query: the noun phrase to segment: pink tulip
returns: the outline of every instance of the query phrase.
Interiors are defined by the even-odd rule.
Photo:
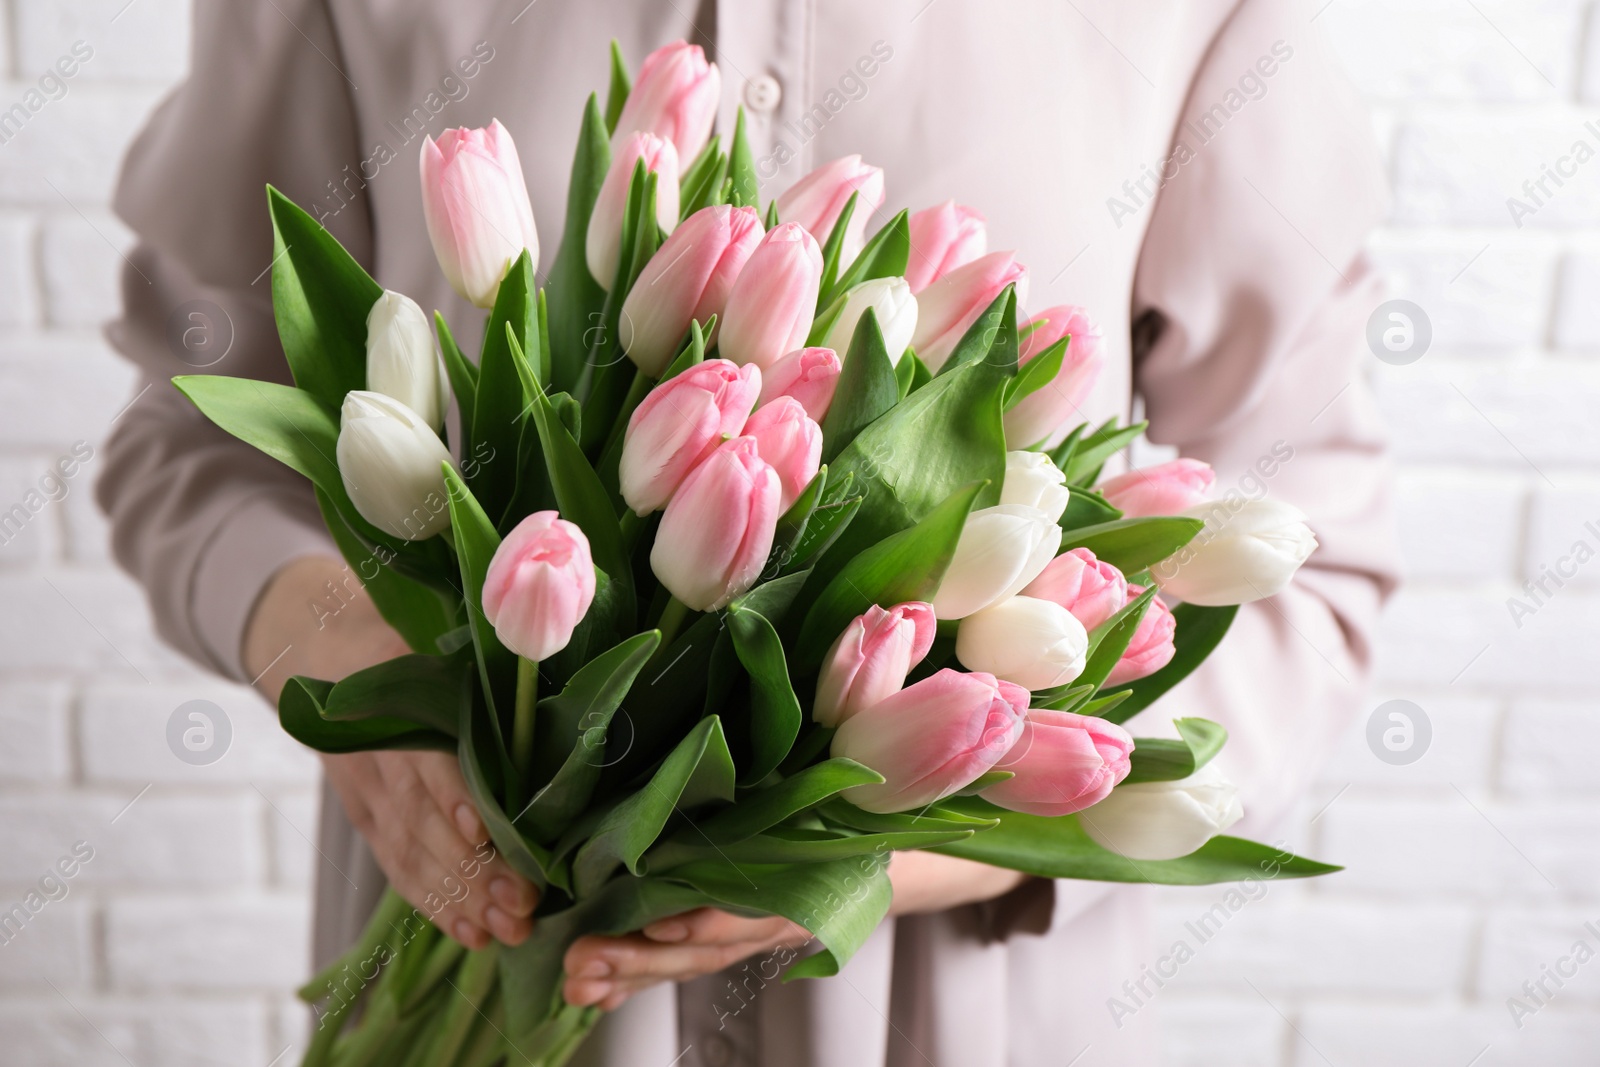
[[[1101,483],[1098,488],[1104,497],[1128,517],[1163,516],[1176,515],[1204,503],[1216,477],[1208,463],[1192,459],[1180,458],[1154,467],[1133,470]]]
[[[762,375],[762,391],[760,403],[765,404],[780,396],[792,396],[801,402],[808,415],[820,424],[831,404],[841,371],[841,361],[833,349],[813,347],[793,351],[775,361]]]
[[[1174,657],[1176,620],[1166,604],[1157,597],[1150,602],[1127,648],[1107,678],[1105,686],[1114,686],[1145,677],[1164,667]],[[1129,602],[1144,592],[1143,586],[1129,585],[1128,592]]]
[[[506,129],[496,119],[485,129],[446,129],[436,141],[426,138],[420,157],[422,196],[425,223],[440,267],[455,290],[478,307],[491,307],[510,264],[527,248],[537,266],[539,247],[534,217],[515,145]]]
[[[1052,448],[1062,440],[1071,427],[1087,420],[1079,408],[1095,383],[1103,363],[1103,337],[1082,308],[1064,305],[1047,309],[1023,324],[1022,330],[1038,322],[1038,327],[1021,339],[1019,363],[1025,365],[1065,336],[1071,337],[1060,368],[1051,381],[1016,404],[1003,417],[1008,448],[1026,448],[1042,441]]]
[[[987,235],[984,217],[974,209],[957,204],[952,200],[910,216],[910,255],[905,277],[913,292],[919,292],[944,275],[984,255],[987,250]]]
[[[1058,711],[1030,709],[1019,740],[994,769],[1013,772],[1013,777],[982,790],[982,797],[1008,810],[1049,817],[1070,814],[1087,808],[1105,798],[1129,773],[1134,740],[1122,727],[1097,717]]]
[[[716,205],[701,209],[678,226],[644,268],[624,302],[619,325],[620,339],[630,359],[649,377],[658,379],[676,354],[692,319],[705,324],[714,313],[720,317],[735,279],[763,236],[761,220],[754,209]]]
[[[822,442],[822,429],[806,412],[802,404],[791,397],[781,397],[755,411],[744,425],[742,434],[756,438],[758,453],[778,474],[781,487],[780,508],[786,511],[816,475],[820,465]]]
[[[636,132],[625,138],[619,146],[597,197],[586,234],[586,258],[590,273],[603,289],[609,290],[614,283],[621,256],[621,239],[631,180],[637,163],[643,161],[647,171],[657,175],[656,211],[658,226],[669,235],[677,225],[679,213],[679,159],[672,143],[648,132]]]
[[[1052,601],[1067,609],[1087,630],[1092,630],[1108,619],[1125,605],[1128,599],[1128,586],[1123,574],[1111,564],[1098,560],[1089,548],[1079,547],[1057,556],[1034,581],[1024,588],[1022,595]]]
[[[844,719],[831,741],[831,755],[858,761],[883,775],[885,782],[853,787],[842,792],[845,799],[869,812],[914,811],[960,790],[991,769],[1015,743],[1022,729],[1029,698],[1027,690],[984,673],[964,673],[946,668]]]
[[[652,133],[673,143],[679,160],[686,166],[694,160],[708,141],[720,101],[721,86],[718,68],[707,61],[701,48],[679,40],[655,50],[642,62],[613,134],[612,145],[618,147],[629,134],[639,131]]]
[[[782,223],[764,236],[739,274],[728,297],[717,350],[722,357],[741,364],[756,364],[765,370],[785,354],[804,344],[813,322],[823,267],[822,256],[816,240],[797,223]]]
[[[1018,304],[1026,298],[1028,276],[1025,267],[1015,261],[1015,252],[1003,251],[983,256],[950,272],[931,284],[917,296],[918,318],[912,346],[926,365],[935,372],[940,369],[966,331],[989,306],[1008,284],[1015,284]]]
[[[651,390],[629,418],[619,465],[620,491],[626,503],[641,516],[663,508],[697,465],[726,439],[740,433],[754,405],[761,383],[760,371],[753,366],[741,368],[726,360],[716,359],[699,363]]]
[[[588,541],[578,526],[560,518],[556,511],[541,511],[528,515],[506,536],[494,554],[487,569],[482,594],[483,612],[502,644],[516,654],[532,661],[543,660],[565,648],[594,598],[596,582]]]
[[[818,682],[813,709],[814,720],[826,727],[834,727],[865,708],[870,707],[902,690],[908,671],[925,657],[935,636],[936,622],[931,604],[910,601],[887,610],[875,604],[851,622],[828,651]]]
[[[718,610],[754,585],[770,552],[781,508],[779,474],[759,456],[756,438],[744,436],[725,442],[693,470],[668,505],[658,528],[650,559],[654,573],[671,594],[694,611]]]
[[[850,196],[859,194],[841,246],[840,263],[841,270],[854,260],[865,243],[865,228],[870,216],[882,206],[886,195],[883,172],[880,168],[862,163],[860,155],[849,155],[822,165],[801,178],[776,199],[779,221],[799,223],[819,241],[826,241]]]

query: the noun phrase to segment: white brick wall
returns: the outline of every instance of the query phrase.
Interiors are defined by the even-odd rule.
[[[1586,167],[1519,229],[1504,204],[1600,116],[1600,6],[1585,0],[1319,0],[1309,5],[1368,99],[1396,188],[1392,218],[1370,246],[1398,292],[1425,308],[1436,330],[1433,350],[1411,367],[1372,366],[1400,460],[1401,532],[1412,581],[1388,617],[1374,706],[1393,697],[1416,701],[1433,720],[1432,749],[1411,767],[1380,763],[1356,729],[1332,756],[1291,840],[1350,869],[1314,885],[1277,886],[1229,920],[1158,997],[1172,1065],[1269,1067],[1592,1063],[1600,1037],[1600,959],[1585,965],[1516,1026],[1506,1001],[1556,965],[1600,918],[1600,783],[1592,754],[1600,748],[1600,562],[1584,568],[1518,629],[1504,601],[1572,549],[1600,506],[1600,161]],[[152,636],[139,592],[110,566],[88,489],[94,461],[61,502],[46,506],[0,556],[0,909],[20,900],[81,839],[95,855],[0,953],[0,1041],[6,1061],[40,1066],[268,1064],[296,1037],[302,1021],[287,996],[303,972],[316,809],[314,762],[277,733],[269,711],[247,691],[201,676]],[[129,239],[106,205],[119,157],[143,116],[182,70],[189,32],[182,0],[0,0],[0,98],[10,103],[78,38],[91,42],[96,56],[0,155],[0,469],[0,498],[8,506],[78,439],[97,446],[130,392],[131,373],[105,349],[95,326],[114,310],[116,253]],[[191,698],[223,706],[235,729],[229,755],[209,768],[179,763],[164,746],[166,716]],[[1160,935],[1173,937],[1220,898],[1220,889],[1164,892]]]

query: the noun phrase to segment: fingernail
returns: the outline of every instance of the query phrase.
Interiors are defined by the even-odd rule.
[[[484,832],[481,821],[472,805],[468,803],[461,803],[455,810],[454,816],[458,829],[470,842],[477,843],[483,840]]]
[[[489,889],[490,895],[501,907],[514,914],[525,915],[529,910],[521,898],[516,886],[509,878],[497,877],[490,882]]]
[[[516,933],[514,920],[498,907],[492,905],[485,909],[484,919],[494,936],[502,942],[509,943]]]
[[[644,935],[652,940],[664,942],[675,942],[685,940],[689,935],[688,927],[684,923],[677,921],[666,921],[649,926],[644,929]]]
[[[579,998],[585,1006],[600,1003],[612,994],[612,986],[608,983],[598,983],[586,987]]]
[[[464,919],[456,921],[453,927],[454,934],[457,940],[470,947],[476,947],[481,941],[481,931],[474,924]]]
[[[583,979],[601,979],[609,977],[612,972],[611,965],[603,959],[594,959],[583,966],[575,977]]]

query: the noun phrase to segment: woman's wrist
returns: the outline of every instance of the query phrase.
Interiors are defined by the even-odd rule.
[[[1031,877],[1023,873],[972,861],[918,850],[893,853],[888,871],[895,891],[889,914],[896,916],[936,912],[993,899],[1010,892]]]

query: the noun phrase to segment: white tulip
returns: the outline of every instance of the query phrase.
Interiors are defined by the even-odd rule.
[[[1317,546],[1317,540],[1306,523],[1307,516],[1294,506],[1280,501],[1263,499],[1230,505],[1227,501],[1210,502],[1183,513],[1206,522],[1205,528],[1185,547],[1150,570],[1161,591],[1195,605],[1216,606],[1242,604],[1272,596],[1284,589]]]
[[[419,415],[436,431],[443,427],[450,394],[444,364],[437,350],[427,317],[419,305],[401,293],[385,290],[368,313],[366,344],[366,378],[368,389],[399,400]]]
[[[1081,824],[1090,837],[1102,846],[1134,860],[1169,860],[1190,854],[1240,820],[1245,813],[1237,795],[1237,787],[1210,763],[1188,778],[1174,781],[1148,782],[1119,786],[1105,799],[1079,815]]]
[[[1011,451],[1006,454],[1006,467],[1000,503],[1030,506],[1048,515],[1052,521],[1059,521],[1071,498],[1064,474],[1045,453],[1031,451]]]
[[[1088,635],[1081,623],[1065,608],[1051,601],[1024,596],[1015,596],[960,620],[955,648],[959,661],[970,670],[988,673],[1034,692],[1068,683],[1079,676],[1086,666]]]
[[[897,364],[908,346],[915,331],[918,314],[917,301],[904,278],[895,277],[869,280],[851,288],[845,295],[843,307],[821,345],[832,349],[844,360],[860,317],[869,307],[874,311],[892,364]]]
[[[433,536],[450,525],[448,494],[441,466],[452,458],[437,434],[407,405],[391,397],[373,391],[352,391],[346,396],[341,413],[341,427],[336,446],[337,463],[346,490],[360,515],[387,533],[406,540],[420,540]]]
[[[1054,557],[1063,533],[1053,518],[1035,508],[1010,503],[975,511],[968,516],[950,565],[932,602],[938,619],[960,619],[1015,595],[1038,576]]]

